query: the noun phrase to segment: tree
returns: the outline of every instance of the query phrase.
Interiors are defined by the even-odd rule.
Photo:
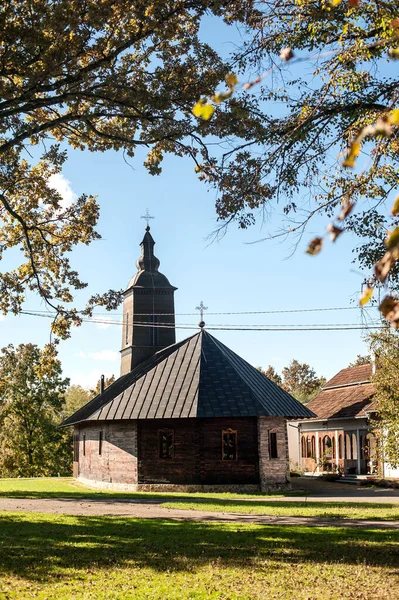
[[[317,377],[314,369],[311,368],[308,364],[300,362],[294,359],[290,363],[289,365],[282,370],[283,380],[283,387],[301,402],[306,403],[316,396],[325,382],[326,381],[324,377]]]
[[[90,390],[89,394],[93,397],[99,394],[100,394],[101,388],[101,379],[99,379],[96,384],[96,388],[92,390]],[[104,389],[108,387],[110,385],[115,381],[115,377],[116,376],[112,375],[108,378],[104,378]]]
[[[204,15],[253,29],[258,13],[254,0],[204,1],[190,0],[116,1],[78,0],[10,0],[0,6],[2,41],[0,52],[0,218],[0,258],[8,249],[21,248],[25,262],[0,275],[0,311],[19,313],[27,290],[36,291],[57,314],[51,329],[60,337],[68,337],[71,323],[79,324],[83,315],[73,303],[75,291],[86,286],[69,262],[69,253],[79,243],[89,244],[100,236],[96,229],[99,211],[95,197],[84,194],[69,207],[64,206],[60,195],[50,186],[49,179],[60,171],[67,157],[64,141],[75,149],[87,149],[91,151],[122,150],[131,158],[139,146],[149,149],[145,164],[150,174],[160,174],[162,157],[167,153],[190,157],[198,168],[201,161],[212,164],[206,137],[223,138],[239,134],[241,138],[248,137],[254,128],[264,129],[250,98],[232,100],[231,106],[209,129],[191,113],[197,97],[208,94],[223,82],[230,66],[207,44],[200,40],[199,29]],[[121,292],[112,290],[91,298],[83,314],[91,314],[93,306],[103,305],[112,310],[121,302]],[[32,152],[39,157],[36,163],[31,160]]]
[[[369,335],[370,347],[375,356],[376,364],[376,369],[372,379],[376,390],[374,398],[377,414],[377,418],[374,423],[374,430],[380,441],[380,445],[383,449],[385,460],[395,467],[399,466],[399,341],[399,336],[388,329]]]
[[[69,262],[69,252],[79,243],[89,244],[100,235],[96,229],[99,208],[95,197],[83,194],[72,206],[63,207],[60,196],[49,185],[49,178],[60,171],[68,155],[62,143],[89,151],[122,150],[131,158],[138,147],[149,148],[145,164],[150,174],[159,174],[166,153],[192,158],[198,177],[217,191],[216,212],[223,226],[235,221],[242,229],[254,223],[260,211],[270,212],[281,199],[288,227],[275,235],[302,233],[312,216],[320,212],[333,219],[327,228],[334,241],[345,227],[361,238],[355,257],[366,271],[377,262],[375,281],[398,281],[399,236],[398,223],[399,201],[388,216],[383,205],[399,187],[397,83],[389,62],[399,57],[397,5],[393,0],[363,2],[332,0],[286,0],[257,3],[253,0],[157,0],[149,1],[79,0],[10,0],[0,6],[0,20],[3,38],[0,54],[0,157],[3,165],[0,171],[0,258],[8,249],[21,248],[25,261],[0,276],[0,310],[19,313],[27,290],[36,291],[57,314],[52,329],[58,336],[67,337],[71,323],[77,324],[99,304],[114,309],[122,299],[118,290],[93,295],[82,312],[74,303],[74,292],[86,286]],[[200,26],[205,15],[241,29],[243,44],[225,59],[200,39]],[[392,297],[383,307],[383,312],[393,323],[399,322],[399,305]],[[325,235],[312,240],[307,251],[312,255],[321,250]],[[350,172],[360,154],[363,168]],[[35,157],[43,149],[36,163],[29,159],[32,144]],[[347,154],[340,170],[339,150]],[[380,66],[388,63],[389,75]],[[308,61],[304,71],[298,63]],[[386,241],[388,228],[394,232]]]
[[[217,210],[220,218],[226,223],[236,220],[241,228],[254,224],[259,211],[270,213],[276,203],[284,198],[285,228],[268,234],[267,238],[296,234],[301,238],[309,221],[317,214],[325,214],[327,229],[309,243],[307,252],[312,255],[319,253],[328,235],[333,243],[346,229],[361,238],[355,250],[355,259],[371,276],[361,300],[362,305],[370,300],[374,288],[388,282],[398,292],[399,272],[399,201],[399,171],[397,167],[399,152],[399,136],[398,79],[391,63],[399,58],[399,20],[395,1],[323,0],[282,1],[262,3],[262,16],[257,22],[257,32],[243,43],[247,50],[244,60],[241,47],[235,57],[242,70],[252,66],[260,75],[244,85],[245,90],[255,90],[254,84],[262,84],[258,93],[261,108],[265,111],[266,132],[258,130],[253,138],[225,152],[215,168],[202,167],[204,175],[218,190]],[[389,294],[380,305],[381,312],[395,327],[399,327],[399,301]],[[299,64],[306,61],[306,70]],[[389,215],[386,206],[392,207]]]
[[[63,413],[64,411],[65,418],[71,415],[79,409],[88,402],[93,397],[88,390],[86,390],[79,385],[71,385],[67,390],[65,394],[65,403]]]
[[[347,366],[349,367],[353,367],[360,366],[368,364],[370,364],[372,361],[371,355],[367,354],[368,355],[357,355],[356,359],[351,363]]]
[[[269,365],[265,372],[261,367],[258,367],[258,370],[269,379],[275,383],[279,386],[282,387],[283,383],[282,378],[278,373],[273,366]]]
[[[47,371],[43,370],[45,351],[41,351],[35,344],[21,344],[15,348],[12,344],[3,348],[0,355],[0,476],[26,476],[53,476],[58,474],[69,475],[72,463],[70,435],[64,431],[57,428],[60,422],[64,404],[64,396],[69,380],[62,378],[61,363],[54,358],[48,365]]]

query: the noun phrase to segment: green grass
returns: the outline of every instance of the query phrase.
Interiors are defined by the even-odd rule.
[[[324,598],[394,598],[398,583],[399,532],[367,529],[288,527],[188,522],[161,520],[142,520],[114,517],[79,517],[25,513],[0,513],[0,600],[49,599],[65,600],[71,598],[141,600],[262,600],[270,598],[283,598],[299,600]]]
[[[321,518],[340,518],[374,520],[399,520],[399,503],[345,502],[341,503],[327,502],[295,502],[281,499],[272,501],[279,495],[272,496],[223,493],[150,493],[146,492],[136,493],[131,493],[96,490],[85,488],[71,478],[64,478],[46,479],[0,479],[0,497],[17,498],[60,498],[102,500],[128,500],[161,501],[164,508],[245,514],[279,516],[297,516]]]
[[[186,498],[194,498],[237,499],[241,499],[259,497],[284,497],[284,494],[273,494],[268,496],[260,493],[247,494],[225,493],[205,493],[161,492],[148,493],[150,492],[120,492],[104,490],[98,490],[82,486],[72,478],[36,478],[28,479],[23,478],[19,479],[14,478],[4,479],[0,479],[0,497],[21,498],[85,498],[102,500],[119,499],[139,499]]]
[[[214,499],[206,500],[202,499],[196,500],[188,498],[184,500],[170,501],[162,504],[164,508],[204,511],[219,513],[224,512],[242,514],[308,517],[336,519],[337,518],[371,520],[399,520],[399,503],[339,502],[314,502],[310,501],[302,502],[261,500],[245,501],[238,501],[223,499],[218,500]]]

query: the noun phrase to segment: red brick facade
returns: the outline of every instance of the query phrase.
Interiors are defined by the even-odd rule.
[[[229,418],[208,419],[159,419],[136,421],[83,424],[76,428],[75,435],[79,437],[74,474],[83,480],[109,487],[125,486],[134,489],[161,489],[185,486],[195,488],[222,486],[233,486],[235,490],[247,486],[265,491],[286,485],[288,481],[288,455],[285,419],[263,417]],[[173,458],[161,458],[159,440],[160,430],[171,432],[173,439]],[[223,434],[230,431],[236,440],[236,459],[223,460]],[[270,432],[275,432],[277,443],[277,458],[270,458]]]

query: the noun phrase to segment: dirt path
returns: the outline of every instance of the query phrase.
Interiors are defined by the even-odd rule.
[[[164,508],[159,504],[165,500],[163,499],[158,502],[117,501],[113,500],[107,501],[64,499],[22,499],[2,498],[0,502],[0,511],[12,512],[34,512],[71,515],[76,516],[116,516],[158,519],[169,519],[191,521],[224,522],[231,522],[268,525],[302,525],[322,527],[332,526],[337,527],[353,527],[379,529],[390,529],[399,530],[399,521],[368,521],[345,519],[327,519],[316,517],[288,517],[260,515],[249,515],[223,512],[218,513],[203,511],[194,511]]]

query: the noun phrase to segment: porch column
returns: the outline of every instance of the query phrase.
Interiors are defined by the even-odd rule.
[[[338,436],[338,432],[336,429],[335,434],[335,446],[336,464],[336,468],[338,471],[339,461],[339,447]]]
[[[360,455],[361,457],[360,450],[360,433],[359,429],[356,430],[357,450],[357,474],[360,475],[361,473],[361,460]]]
[[[316,431],[315,439],[316,447],[316,471],[319,472],[320,472],[320,466],[319,462],[320,458],[319,453],[319,433],[320,432]]]
[[[298,453],[298,464],[299,468],[302,468],[302,455],[301,436],[301,425],[302,424],[298,423],[297,433]]]

